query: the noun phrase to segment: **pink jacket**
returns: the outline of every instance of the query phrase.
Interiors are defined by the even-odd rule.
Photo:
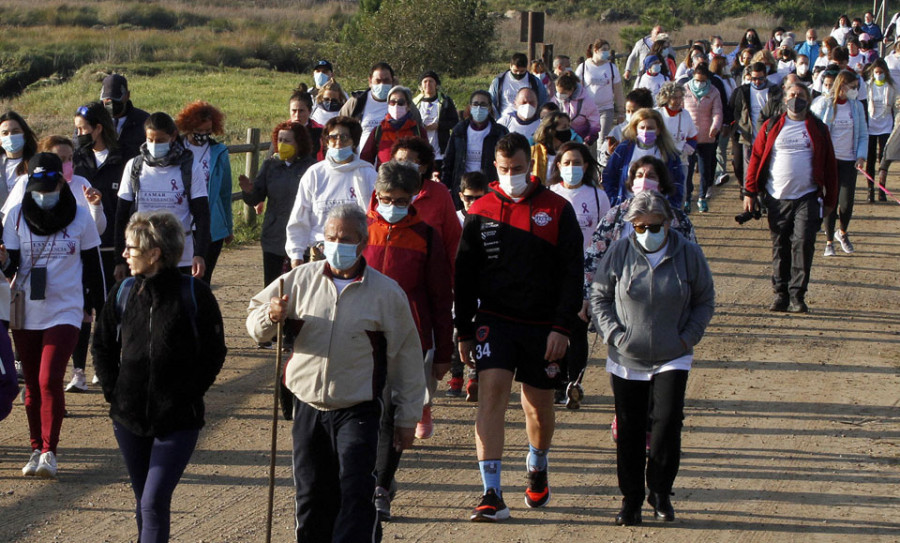
[[[590,145],[596,139],[601,127],[600,115],[593,97],[582,85],[578,85],[570,98],[564,103],[559,100],[558,94],[553,99],[563,113],[568,114],[571,119],[571,128],[583,138],[586,144]]]
[[[723,118],[722,102],[718,90],[710,85],[710,90],[703,98],[698,100],[692,91],[686,85],[684,100],[684,109],[687,110],[696,127],[698,132],[697,139],[697,143],[714,143],[716,138],[711,138],[709,134],[711,127],[721,130]]]

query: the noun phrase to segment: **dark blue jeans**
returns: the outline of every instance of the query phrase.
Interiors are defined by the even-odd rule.
[[[380,541],[373,499],[375,484],[374,473],[382,408],[380,401],[375,400],[332,411],[320,411],[294,397],[293,434],[293,470],[296,493],[296,542],[301,543],[356,543]]]
[[[200,429],[177,431],[165,436],[151,437],[138,436],[117,422],[113,422],[114,432],[128,470],[136,500],[136,515],[140,543],[164,543],[169,541],[170,521],[170,506],[173,493],[188,463],[196,445]]]
[[[713,142],[711,143],[699,143],[694,154],[689,158],[689,171],[687,180],[685,201],[690,200],[694,189],[694,172],[699,170],[700,178],[700,188],[698,199],[706,199],[709,188],[712,184],[714,179],[716,164],[716,159],[717,143]]]

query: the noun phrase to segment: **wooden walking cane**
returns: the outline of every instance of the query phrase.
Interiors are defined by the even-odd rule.
[[[271,543],[273,509],[275,478],[275,473],[277,446],[277,434],[281,372],[282,353],[283,341],[283,332],[284,318],[277,323],[276,344],[276,355],[273,403],[270,460],[269,470],[266,539],[266,543]],[[280,301],[283,297],[284,293],[284,279],[280,277],[278,296]]]

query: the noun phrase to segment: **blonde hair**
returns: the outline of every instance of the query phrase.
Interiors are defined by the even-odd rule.
[[[850,84],[850,83],[858,81],[858,75],[854,72],[846,69],[840,71],[833,81],[831,90],[832,92],[831,100],[836,111],[840,94],[840,89]]]
[[[674,141],[666,126],[661,114],[656,110],[648,108],[643,108],[634,112],[628,125],[623,131],[623,139],[632,141],[636,141],[637,137],[637,125],[642,121],[649,119],[654,120],[657,126],[656,131],[657,136],[654,144],[659,150],[661,157],[664,162],[668,162],[671,158],[679,156]]]

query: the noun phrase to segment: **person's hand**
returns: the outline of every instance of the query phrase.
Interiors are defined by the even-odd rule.
[[[264,212],[265,208],[265,202],[259,202],[254,208],[257,215],[261,215]]]
[[[287,314],[287,303],[289,299],[288,295],[284,295],[280,298],[273,296],[270,300],[268,315],[269,319],[274,323],[282,322],[286,320]]]
[[[693,155],[695,152],[695,150],[692,146],[685,144],[683,148],[683,152],[685,156],[689,157]]]
[[[459,341],[458,346],[459,351],[460,359],[465,365],[471,368],[474,368],[474,361],[472,357],[472,351],[473,351],[475,342],[472,340],[462,340],[464,341]]]
[[[196,278],[201,278],[205,275],[206,267],[204,258],[200,256],[194,256],[192,260],[191,275]]]
[[[432,172],[432,175],[431,179],[432,181],[440,183],[441,181],[440,174],[441,173],[436,170]]]
[[[589,322],[590,318],[590,305],[588,300],[584,300],[582,307],[578,314],[579,318],[580,318],[585,322]]]
[[[749,196],[745,196],[743,200],[743,208],[745,212],[751,212],[757,207],[757,202],[756,198]]]
[[[629,80],[631,79],[631,72],[630,70],[626,70],[623,75],[624,79]]]
[[[92,187],[82,186],[83,192],[86,199],[90,205],[95,206],[100,205],[102,200],[102,195],[100,191]]]
[[[241,174],[238,178],[239,185],[242,191],[248,193],[252,192],[252,188],[253,188],[251,180],[245,175]]]
[[[437,381],[441,381],[446,374],[450,369],[450,362],[444,363],[434,363],[432,366],[432,375]]]
[[[709,136],[710,138],[715,139],[718,135],[721,129],[717,128],[711,127],[709,132]]]
[[[232,234],[230,234],[224,238],[224,244],[226,245],[230,245],[234,240],[234,235]]]
[[[864,170],[866,164],[866,160],[863,158],[858,158],[855,163],[855,165],[856,169],[861,171]]]
[[[394,448],[397,452],[401,452],[412,447],[415,440],[415,428],[407,428],[395,426],[393,440],[393,444]]]
[[[561,359],[565,355],[568,344],[568,338],[559,332],[552,331],[548,336],[547,341],[547,349],[543,358],[549,362],[553,362]]]
[[[126,278],[129,274],[129,269],[127,264],[117,264],[114,269],[114,279],[117,281],[121,281]]]
[[[296,268],[303,264],[303,260],[301,259],[292,259],[291,262],[291,269]]]
[[[6,266],[8,259],[8,253],[4,244],[0,243],[0,266]]]

